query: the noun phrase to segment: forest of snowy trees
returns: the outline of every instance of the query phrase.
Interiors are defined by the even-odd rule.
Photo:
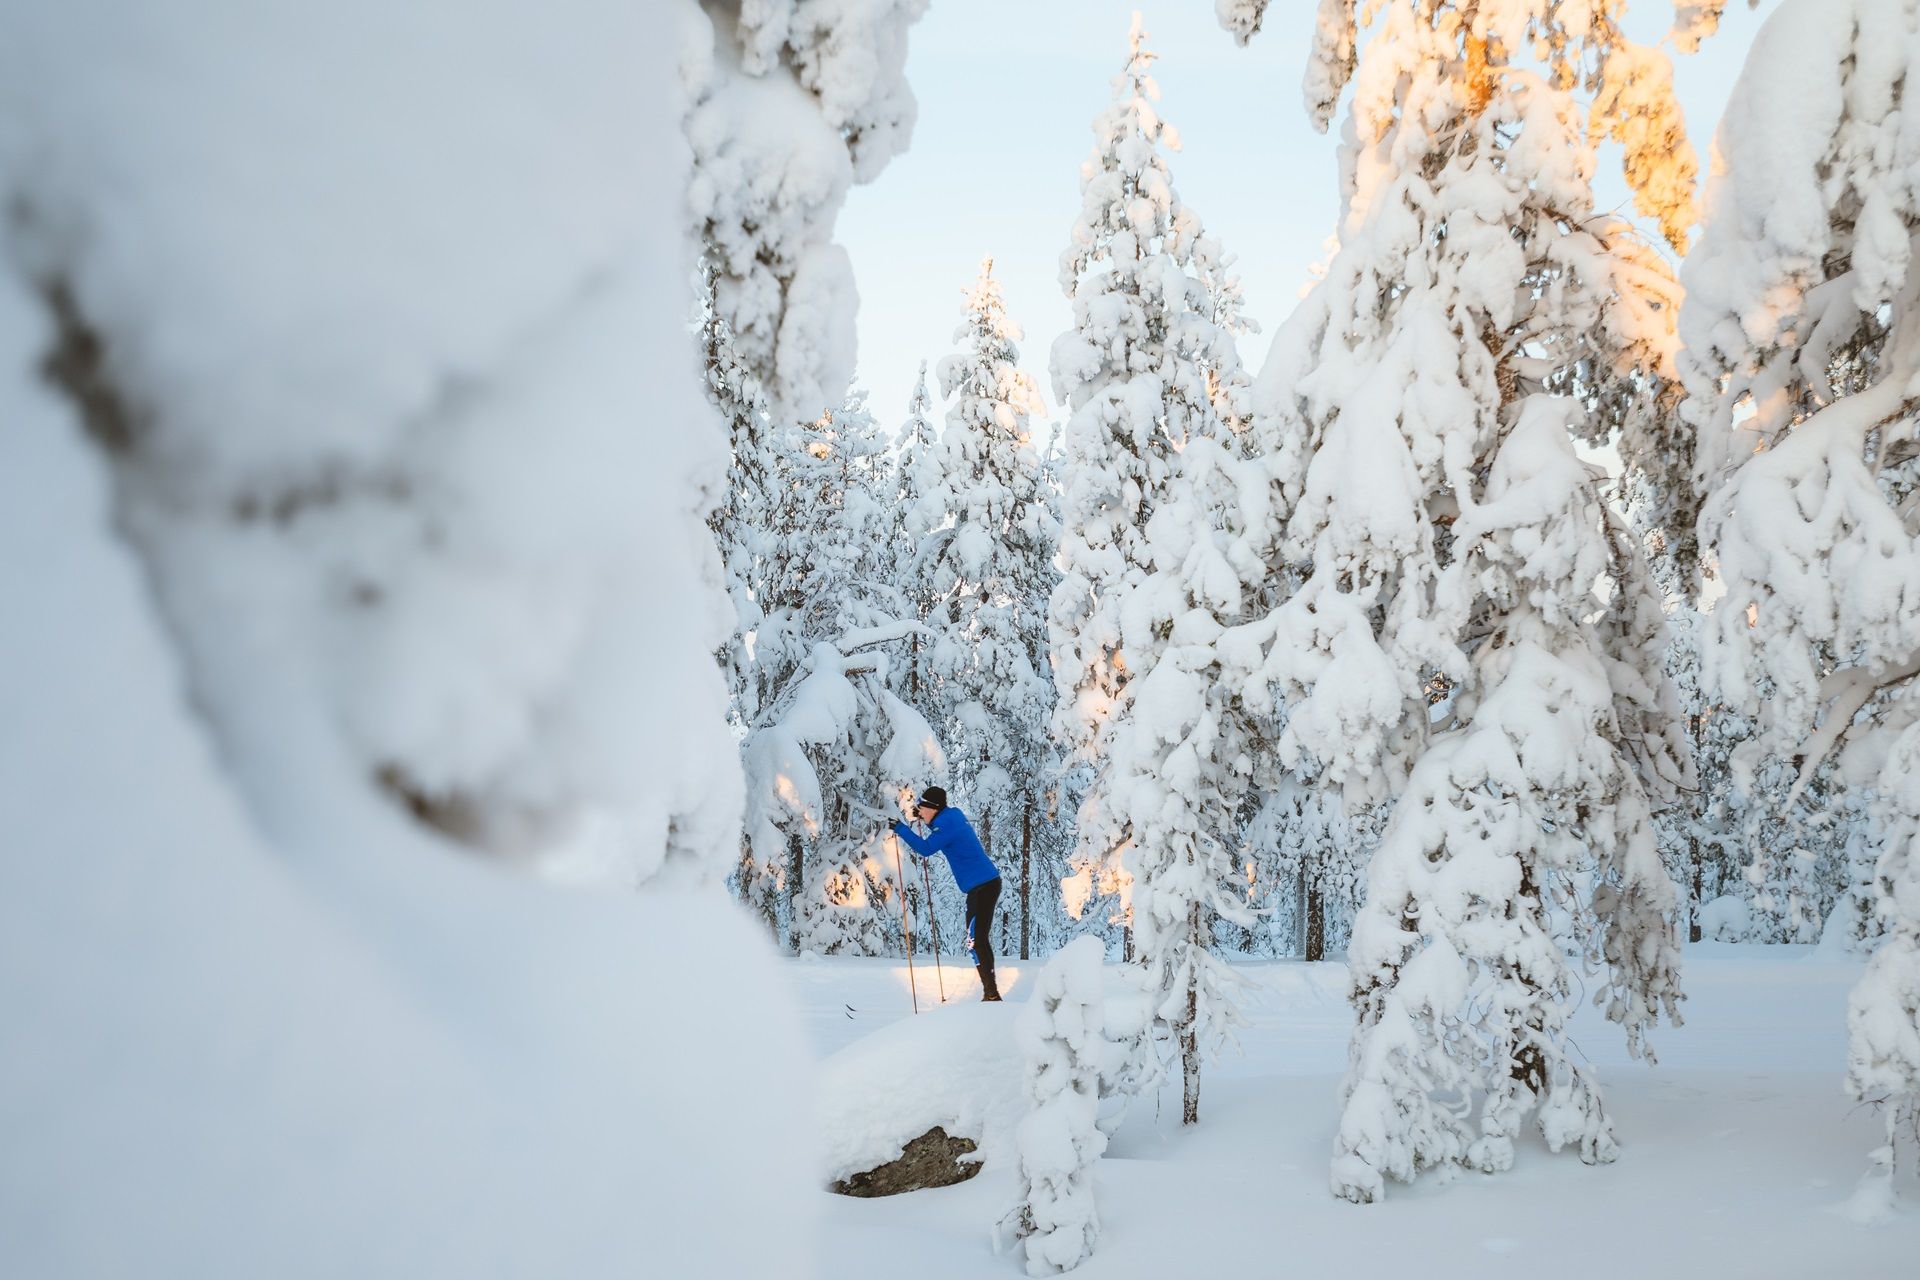
[[[1917,202],[1899,94],[1916,19],[1892,1],[1787,2],[1753,49],[1704,205],[1666,54],[1628,37],[1622,0],[1321,0],[1304,97],[1315,126],[1338,133],[1341,215],[1329,257],[1251,376],[1234,259],[1177,190],[1178,135],[1163,113],[1139,16],[1081,174],[1058,277],[1074,316],[1048,360],[1061,420],[1044,423],[989,256],[965,294],[950,352],[932,354],[945,422],[936,426],[925,370],[894,428],[854,389],[808,422],[786,422],[728,315],[729,238],[709,222],[705,310],[709,391],[733,429],[729,495],[714,519],[742,629],[727,652],[752,814],[733,888],[794,953],[902,955],[905,921],[954,920],[958,901],[907,882],[882,822],[918,784],[949,786],[1010,884],[998,946],[1024,960],[1091,936],[1151,1008],[1131,1052],[1148,1080],[1177,1059],[1187,1123],[1198,1120],[1200,1069],[1238,1021],[1233,957],[1347,957],[1356,1022],[1333,1170],[1335,1193],[1361,1202],[1433,1165],[1505,1169],[1524,1126],[1596,1163],[1618,1150],[1601,1083],[1570,1049],[1564,1026],[1583,991],[1649,1060],[1657,1025],[1681,1019],[1683,941],[1818,942],[1875,956],[1851,1006],[1855,1096],[1885,1104],[1890,1138],[1912,1139],[1920,1078],[1920,926],[1907,688],[1920,650],[1920,548],[1904,320]],[[1261,0],[1219,0],[1219,22],[1243,44],[1295,12]],[[1671,43],[1690,51],[1715,31],[1722,4],[1679,5]],[[1634,216],[1596,206],[1601,163],[1619,164]],[[1041,994],[1086,1009],[1079,961]]]
[[[1787,956],[1845,967],[1817,1086],[1869,1117],[1873,1140],[1839,1127],[1852,1194],[1835,1230],[1913,1222],[1920,1151],[1920,260],[1920,7],[1911,0],[1747,0],[1764,17],[1703,162],[1675,82],[1728,23],[1729,0],[1219,0],[1202,24],[1226,66],[1252,63],[1284,27],[1308,48],[1299,112],[1336,176],[1325,249],[1280,245],[1307,284],[1262,333],[1223,235],[1190,200],[1164,62],[1141,14],[1080,34],[1111,75],[1080,83],[1092,143],[1058,185],[1054,333],[1023,329],[1010,247],[984,241],[949,286],[951,339],[893,371],[912,395],[880,404],[855,353],[860,292],[842,215],[914,142],[909,52],[930,0],[609,0],[145,6],[78,0],[0,13],[0,673],[0,1271],[10,1275],[808,1275],[825,1231],[813,1103],[823,1022],[867,1045],[863,1090],[838,1100],[837,1149],[903,1159],[900,1138],[943,1136],[1002,1179],[968,1239],[1038,1277],[1099,1265],[1109,1196],[1133,1206],[1132,1260],[1218,1206],[1146,1193],[1162,1156],[1234,1165],[1207,1121],[1259,1112],[1217,1082],[1275,990],[1337,1050],[1304,1111],[1313,1199],[1341,1239],[1431,1229],[1397,1185],[1480,1174],[1501,1218],[1531,1158],[1536,1212],[1587,1165],[1629,1166],[1646,1126],[1724,1106],[1738,1055],[1818,1029],[1796,990],[1761,990],[1784,1014],[1653,1102],[1619,1084],[1705,1009],[1695,956]],[[949,1004],[965,895],[890,832],[929,785],[963,811],[1004,883],[993,928],[1010,1000],[869,1029],[877,1005]],[[1767,1130],[1754,1163],[1828,1115],[1756,1093]],[[887,1132],[912,1087],[946,1127]],[[1490,1255],[1520,1247],[1505,1227],[1473,1230]]]

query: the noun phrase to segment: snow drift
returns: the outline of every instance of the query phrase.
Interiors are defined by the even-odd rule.
[[[991,1167],[1008,1153],[1013,1130],[1026,1111],[1023,1059],[1014,1035],[1018,1004],[980,1003],[941,1008],[881,1030],[826,1058],[819,1071],[816,1113],[823,1144],[821,1172],[825,1181],[838,1181],[899,1158],[908,1142],[936,1126],[978,1143],[978,1158]]]

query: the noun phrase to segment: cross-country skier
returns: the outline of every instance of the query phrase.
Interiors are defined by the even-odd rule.
[[[994,970],[995,959],[990,937],[993,913],[1001,891],[1000,874],[986,854],[965,813],[948,805],[946,793],[940,786],[927,786],[915,806],[915,817],[928,827],[928,834],[922,837],[901,821],[892,822],[892,830],[922,859],[938,853],[945,857],[959,889],[965,894],[966,946],[975,960],[983,991],[983,1001],[1000,1001]]]

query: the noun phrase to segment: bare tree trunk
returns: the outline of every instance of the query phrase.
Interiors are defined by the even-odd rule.
[[[1697,837],[1689,837],[1691,871],[1691,900],[1689,906],[1689,941],[1697,943],[1703,940],[1703,929],[1701,917],[1701,901],[1703,889],[1703,874]]]
[[[791,953],[796,955],[800,952],[801,922],[800,899],[804,865],[803,846],[800,836],[796,833],[790,833],[788,839],[789,865],[787,880],[787,897],[789,916],[789,931],[788,948]]]
[[[760,916],[774,945],[779,946],[778,901],[770,873],[763,875],[761,867],[753,855],[750,841],[743,836],[739,869],[742,901],[756,914]]]
[[[1254,854],[1249,849],[1245,859],[1249,869],[1246,875],[1246,906],[1251,909],[1260,899],[1254,879]],[[1237,925],[1240,932],[1240,955],[1247,956],[1254,954],[1254,925]]]
[[[1185,1025],[1180,1036],[1183,1076],[1183,1125],[1197,1124],[1200,1084],[1200,1059],[1197,1037],[1197,986],[1190,986],[1187,995]],[[1189,940],[1191,945],[1200,946],[1201,907],[1197,902],[1190,907],[1189,924]]]
[[[1306,909],[1306,938],[1305,959],[1309,961],[1322,961],[1325,957],[1325,901],[1323,888],[1317,881],[1310,878],[1307,886]]]
[[[1307,947],[1307,914],[1308,878],[1304,860],[1296,867],[1295,920],[1295,954],[1305,958]]]
[[[1019,957],[1023,960],[1029,959],[1032,801],[1029,796],[1023,807],[1022,839],[1021,844],[1019,898],[1020,914]]]

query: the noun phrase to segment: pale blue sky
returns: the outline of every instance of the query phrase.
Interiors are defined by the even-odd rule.
[[[1245,50],[1215,24],[1212,0],[937,0],[912,32],[908,71],[920,108],[912,146],[871,185],[852,192],[836,235],[852,252],[860,294],[858,382],[873,392],[872,409],[889,430],[903,420],[918,362],[950,353],[962,295],[984,253],[994,253],[1011,314],[1026,328],[1021,360],[1053,405],[1046,369],[1048,347],[1072,317],[1057,280],[1058,260],[1078,208],[1078,171],[1091,146],[1091,119],[1110,99],[1110,80],[1124,62],[1130,12],[1140,8],[1155,52],[1164,114],[1182,133],[1183,150],[1169,160],[1177,189],[1239,261],[1249,312],[1264,332],[1241,338],[1242,358],[1257,369],[1273,330],[1291,309],[1338,216],[1334,140],[1313,131],[1302,111],[1299,88],[1315,7],[1311,0],[1272,0],[1264,29]],[[1676,79],[1704,170],[1711,136],[1746,51],[1770,6],[1755,14],[1734,0],[1718,34],[1698,54],[1676,58]],[[1656,40],[1672,21],[1671,0],[1636,0],[1631,23],[1638,38]],[[1616,152],[1603,156],[1600,191],[1609,204],[1623,197]]]

